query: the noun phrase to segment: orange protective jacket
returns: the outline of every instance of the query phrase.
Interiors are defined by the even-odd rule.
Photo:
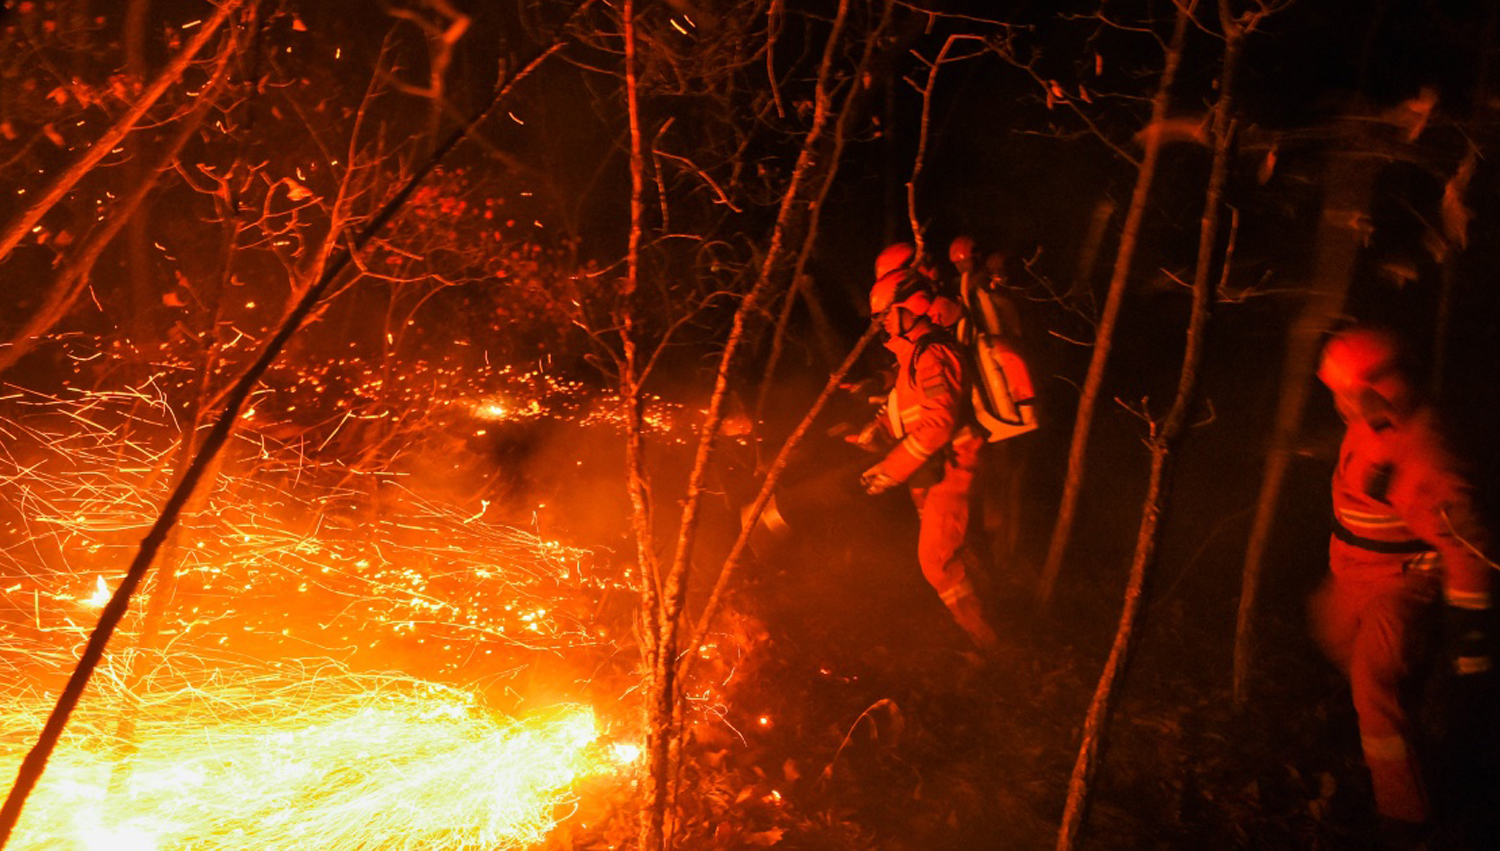
[[[885,427],[898,441],[879,464],[880,472],[899,482],[905,482],[931,459],[951,445],[953,454],[948,461],[958,468],[972,472],[977,467],[979,450],[985,442],[972,425],[963,362],[955,343],[947,335],[931,340],[923,339],[934,332],[924,323],[905,337],[893,337],[885,344],[896,356],[898,365],[896,380],[885,407]]]
[[[1491,576],[1486,554],[1489,541],[1474,509],[1471,486],[1435,428],[1431,408],[1421,408],[1414,416],[1378,431],[1361,420],[1349,423],[1333,480],[1334,531],[1330,546],[1330,566],[1333,573],[1350,578],[1372,579],[1399,574],[1411,567],[1439,569],[1448,603],[1472,609],[1489,607]]]

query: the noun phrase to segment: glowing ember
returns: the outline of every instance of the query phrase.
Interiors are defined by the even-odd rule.
[[[620,433],[618,401],[547,374],[425,360],[383,369],[349,356],[278,365],[243,414],[210,484],[199,493],[131,606],[24,813],[9,847],[125,851],[231,848],[534,848],[572,811],[591,826],[612,817],[641,749],[625,733],[600,729],[638,723],[630,628],[636,597],[631,565],[612,566],[608,554],[574,548],[503,521],[515,515],[494,442],[544,419],[565,420],[572,434]],[[120,344],[101,354],[75,338],[61,343],[79,376],[52,393],[11,386],[0,395],[0,773],[13,772],[32,744],[98,615],[169,491],[198,378],[193,350],[138,353]],[[86,374],[150,360],[157,371],[134,387],[87,391]],[[653,398],[646,405],[650,428],[670,441],[688,437],[682,408]],[[705,683],[689,711],[723,714],[714,690]],[[243,335],[218,350],[225,370],[254,343]]]
[[[87,606],[94,608],[101,608],[108,603],[112,593],[106,585],[102,576],[96,578],[96,585],[93,594],[82,601]]]

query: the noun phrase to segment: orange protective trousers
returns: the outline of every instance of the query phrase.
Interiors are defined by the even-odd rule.
[[[1411,724],[1402,697],[1422,639],[1423,613],[1436,601],[1438,579],[1427,571],[1414,570],[1383,575],[1331,575],[1313,599],[1312,612],[1316,636],[1331,660],[1345,672],[1350,684],[1365,760],[1371,775],[1378,814],[1404,822],[1421,823],[1428,818],[1428,800],[1412,738]],[[1335,559],[1341,542],[1335,542]]]
[[[960,556],[965,543],[970,513],[970,496],[974,475],[971,471],[957,468],[949,464],[942,479],[929,487],[912,487],[911,494],[919,514],[918,560],[925,578],[947,604],[952,594],[968,588],[969,582],[964,561]]]
[[[919,516],[918,559],[925,578],[936,591],[956,622],[980,648],[994,646],[996,636],[984,617],[982,605],[968,574],[968,553],[965,544],[970,512],[970,496],[975,476],[971,458],[966,458],[964,463],[955,464],[951,459],[946,463],[943,478],[931,486],[910,488]]]

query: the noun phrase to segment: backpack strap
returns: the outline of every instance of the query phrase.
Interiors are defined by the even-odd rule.
[[[917,362],[921,355],[934,344],[945,343],[953,348],[960,361],[964,384],[967,386],[971,380],[969,364],[967,363],[963,344],[952,334],[944,328],[934,325],[932,329],[915,342],[912,356],[908,366],[909,372],[909,380],[915,384]]]
[[[973,409],[974,402],[972,397],[975,379],[974,371],[975,367],[971,351],[945,328],[935,327],[915,342],[912,356],[908,366],[910,383],[915,384],[918,359],[932,346],[944,343],[953,349],[959,364],[961,386],[957,389],[961,413],[959,421],[972,425],[979,424]]]

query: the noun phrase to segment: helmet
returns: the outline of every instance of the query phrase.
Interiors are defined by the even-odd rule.
[[[1412,389],[1404,369],[1402,348],[1398,339],[1388,331],[1374,327],[1354,326],[1335,333],[1325,344],[1318,369],[1318,377],[1336,396],[1350,401],[1367,418],[1376,411],[1390,413],[1403,411],[1411,405]]]
[[[901,307],[919,315],[925,314],[932,306],[933,296],[923,285],[922,278],[911,275],[907,269],[898,268],[888,272],[877,280],[870,293],[870,308],[872,316],[877,316],[894,307]]]
[[[881,251],[877,256],[874,267],[875,277],[878,281],[894,271],[905,270],[912,266],[916,258],[915,246],[909,242],[898,242],[890,245]]]
[[[976,243],[972,237],[966,235],[955,238],[950,244],[949,251],[949,259],[957,267],[961,269],[974,260],[976,253]]]

